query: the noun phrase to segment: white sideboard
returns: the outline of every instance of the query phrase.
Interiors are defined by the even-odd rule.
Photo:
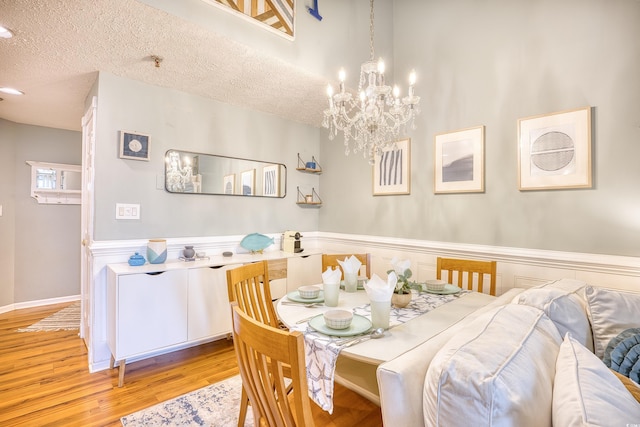
[[[249,258],[236,257],[224,263],[207,261],[183,262],[169,262],[161,264],[146,264],[142,266],[130,266],[126,263],[111,264],[107,265],[107,342],[111,355],[111,368],[119,364],[119,387],[123,384],[127,360],[143,358],[226,337],[231,333],[231,319],[226,280],[226,271],[246,263],[267,259],[276,279],[271,283],[284,282],[283,289],[274,293],[273,297],[278,298],[304,284],[321,282],[321,254],[287,255],[281,256],[256,256]]]

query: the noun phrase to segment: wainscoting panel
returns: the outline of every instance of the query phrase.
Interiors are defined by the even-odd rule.
[[[301,232],[304,253],[359,253],[368,252],[372,254],[372,272],[385,279],[393,258],[410,259],[415,281],[422,281],[435,278],[437,256],[497,261],[497,294],[500,295],[513,288],[527,288],[560,278],[570,278],[584,281],[592,285],[612,289],[640,292],[640,258],[592,254],[563,252],[427,241],[366,235],[355,235],[319,232]],[[85,338],[89,352],[89,367],[92,372],[109,368],[110,355],[106,341],[106,265],[110,263],[126,262],[135,251],[146,254],[146,240],[95,242],[91,245],[94,277],[86,310],[90,311],[84,318],[90,319],[91,325],[85,325],[84,330],[90,332]],[[193,244],[198,251],[206,251],[208,255],[218,255],[225,251],[240,252],[239,243],[244,236],[216,236],[210,237],[167,239],[168,259],[178,259],[185,244]],[[270,235],[276,242],[265,251],[280,251],[280,235]]]

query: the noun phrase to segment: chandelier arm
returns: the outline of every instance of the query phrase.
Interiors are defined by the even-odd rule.
[[[384,67],[382,60],[374,61],[375,54],[374,49],[374,0],[370,0],[370,60],[361,65],[360,76],[358,90],[359,97],[352,97],[351,93],[344,91],[344,76],[340,77],[340,92],[333,96],[330,86],[328,91],[329,97],[329,109],[324,110],[322,126],[329,129],[329,138],[332,139],[341,131],[344,135],[345,154],[349,154],[350,150],[357,152],[362,150],[364,157],[369,159],[369,163],[373,163],[375,155],[381,155],[384,149],[395,146],[395,142],[407,123],[412,122],[412,129],[415,129],[415,116],[420,113],[419,106],[420,97],[414,94],[415,73],[411,71],[408,95],[403,98],[399,98],[399,92],[385,84]]]

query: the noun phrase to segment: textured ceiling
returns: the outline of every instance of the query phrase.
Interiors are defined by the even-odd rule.
[[[163,87],[171,88],[262,111],[303,123],[319,127],[325,105],[325,80],[275,58],[263,54],[184,20],[133,0],[0,0],[0,24],[11,29],[16,35],[10,39],[0,39],[0,86],[15,87],[25,92],[24,96],[0,94],[0,117],[14,122],[66,129],[79,130],[86,96],[100,71]],[[160,67],[156,68],[151,58],[154,53],[164,57]]]

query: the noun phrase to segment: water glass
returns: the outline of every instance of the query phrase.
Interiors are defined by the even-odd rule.
[[[340,287],[339,283],[327,284],[329,283],[323,283],[324,295],[324,302],[326,306],[331,307],[337,307],[339,300],[339,291]]]
[[[391,301],[370,301],[371,311],[371,316],[372,324],[374,329],[380,328],[389,329]]]
[[[357,290],[357,273],[344,273],[344,277],[345,289],[346,292],[356,292]]]

